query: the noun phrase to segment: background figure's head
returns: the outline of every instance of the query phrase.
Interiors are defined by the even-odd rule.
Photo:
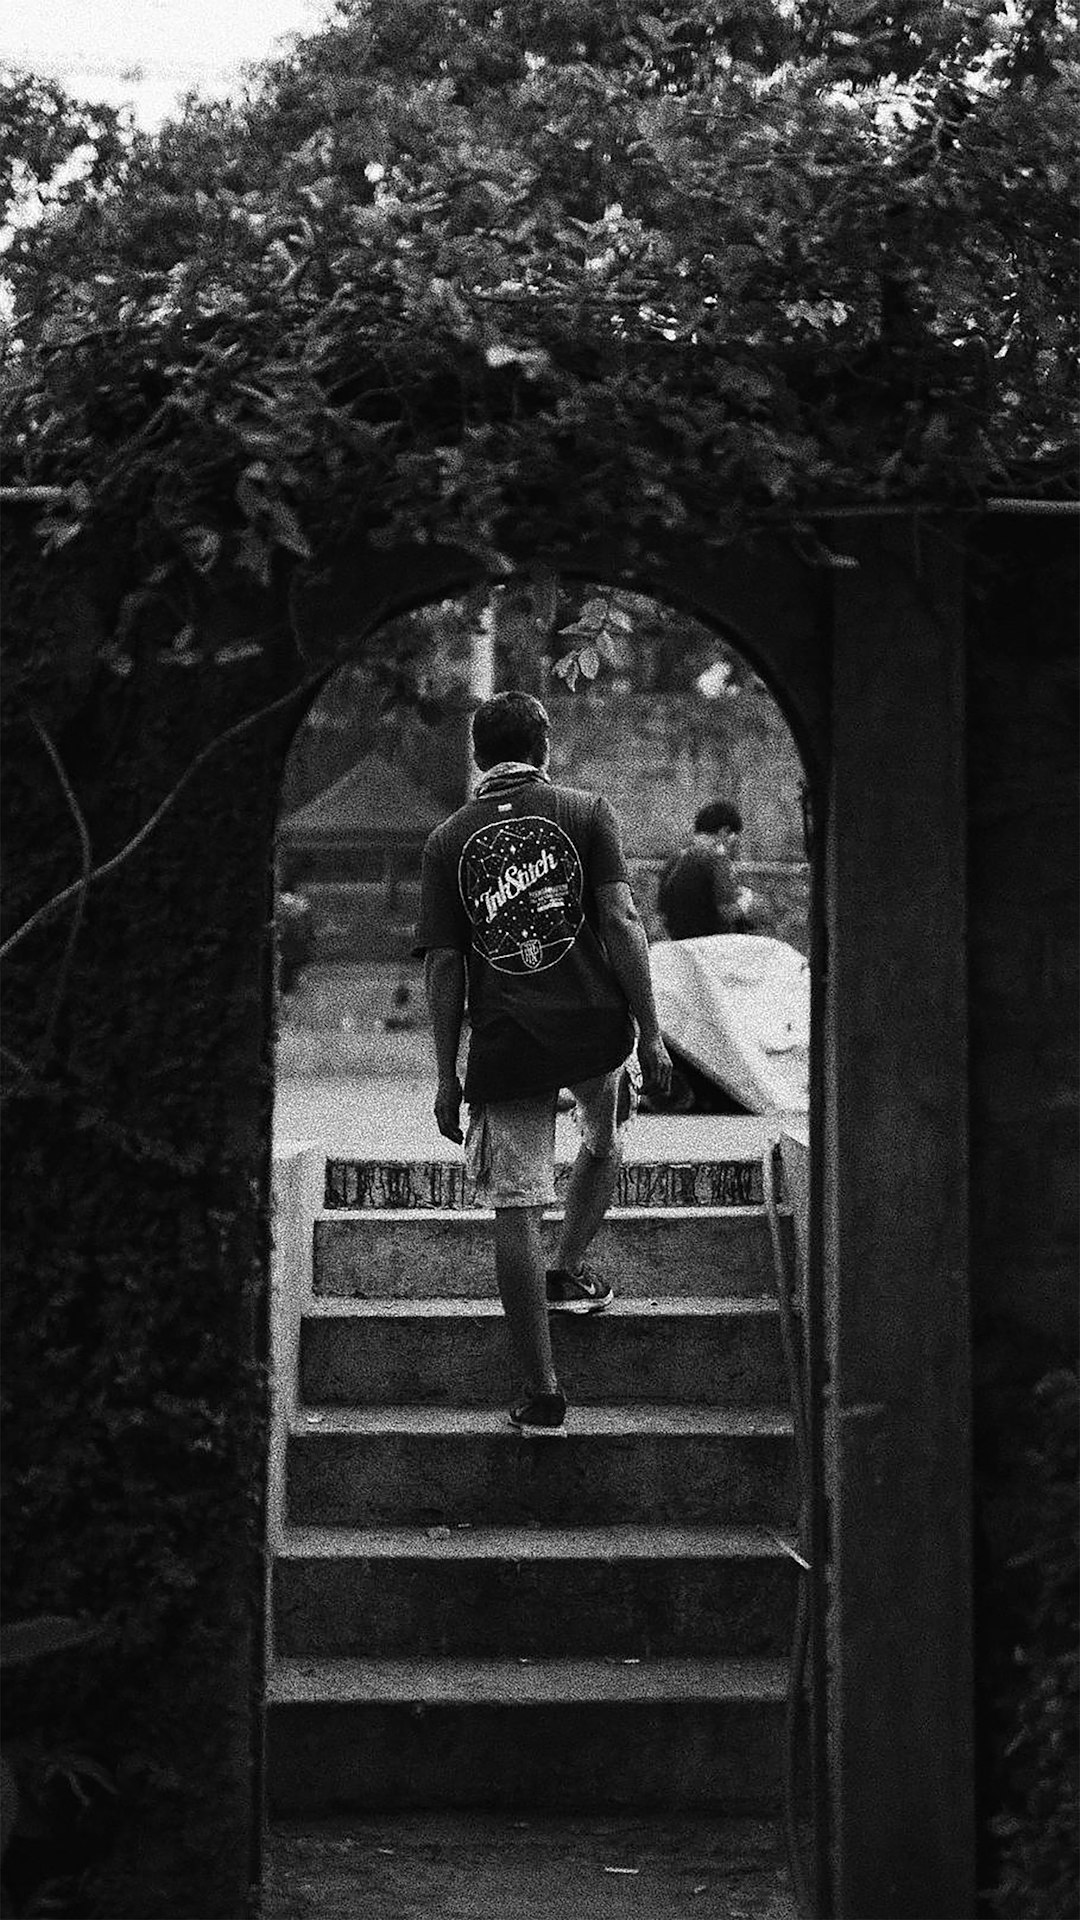
[[[717,800],[699,809],[694,822],[695,832],[717,838],[726,850],[730,850],[742,830],[742,815],[733,803],[723,800]]]
[[[473,754],[478,768],[483,772],[503,761],[527,761],[539,768],[546,764],[550,740],[550,722],[547,712],[539,700],[524,692],[507,692],[496,695],[477,708],[472,719]]]

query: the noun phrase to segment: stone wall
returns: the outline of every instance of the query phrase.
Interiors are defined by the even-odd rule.
[[[1077,896],[1077,685],[1075,540],[1063,539],[1061,528],[1029,520],[996,524],[983,561],[990,569],[969,619],[968,715],[972,1245],[976,1306],[981,1315],[1008,1313],[1034,1332],[1072,1348],[1076,1330],[1078,953]]]
[[[634,859],[662,858],[679,847],[690,833],[697,808],[714,798],[731,799],[744,817],[742,856],[752,862],[787,862],[804,860],[800,787],[804,769],[781,711],[764,688],[750,687],[715,700],[692,694],[607,694],[597,691],[547,699],[553,727],[552,770],[555,778],[606,794],[621,818],[627,852]]]

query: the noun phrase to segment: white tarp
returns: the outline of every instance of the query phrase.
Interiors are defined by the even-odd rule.
[[[753,1113],[805,1111],[809,1103],[810,976],[808,961],[788,943],[760,935],[717,935],[654,943],[650,955],[659,1022],[664,1036],[693,1064]]]

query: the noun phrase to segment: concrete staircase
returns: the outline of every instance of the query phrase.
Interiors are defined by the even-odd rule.
[[[512,1383],[493,1277],[490,1226],[453,1163],[336,1162],[300,1149],[277,1167],[276,1443],[271,1477],[272,1637],[269,1662],[268,1801],[275,1816],[308,1817],[345,1809],[472,1807],[577,1810],[618,1807],[766,1811],[781,1803],[781,1738],[796,1570],[789,1552],[798,1501],[760,1160],[630,1164],[595,1253],[619,1295],[605,1315],[554,1319],[555,1362],[571,1403],[566,1440],[523,1440],[504,1419]]]

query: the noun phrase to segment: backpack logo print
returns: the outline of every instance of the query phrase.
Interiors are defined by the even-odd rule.
[[[518,976],[540,972],[555,965],[571,948],[583,923],[583,871],[576,847],[557,821],[545,815],[525,815],[493,822],[477,830],[462,847],[458,869],[458,890],[470,922],[474,948],[497,971]]]

